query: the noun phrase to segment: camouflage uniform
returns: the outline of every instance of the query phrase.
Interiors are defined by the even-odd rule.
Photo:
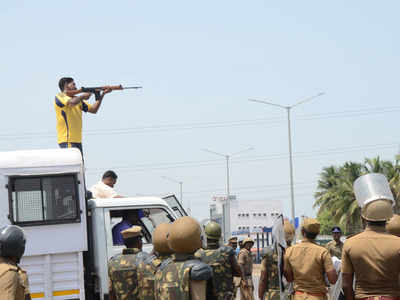
[[[171,261],[171,255],[162,255],[158,256],[156,255],[152,255],[147,258],[139,263],[137,270],[137,276],[139,284],[139,300],[154,300],[155,298],[154,289],[155,275],[158,269],[164,261],[167,263]]]
[[[137,270],[137,266],[140,262],[148,257],[148,254],[143,252],[140,249],[134,248],[123,249],[123,253],[111,258],[108,264],[109,286],[109,290],[114,292],[114,294],[117,300],[134,300],[138,299],[138,289]]]
[[[276,252],[271,250],[271,251],[267,252],[263,258],[261,262],[261,271],[265,271],[266,273],[265,291],[266,291],[264,298],[266,300],[279,300],[280,298],[279,274],[278,269],[278,256]],[[260,282],[259,284],[264,284]]]
[[[195,278],[195,280],[208,280],[211,275],[211,269],[199,260],[192,254],[186,254],[178,253],[180,254],[175,254],[170,262],[167,260],[162,263],[155,275],[155,300],[190,300],[190,282],[192,279],[192,269],[204,269],[205,273],[204,278]]]
[[[341,259],[342,256],[343,242],[340,241],[337,245],[336,241],[332,240],[326,244],[326,248],[327,248],[331,256],[335,256],[340,259]]]
[[[220,300],[233,299],[234,292],[234,288],[232,270],[232,266],[230,261],[230,257],[235,255],[234,250],[229,246],[223,246],[221,247],[212,249],[200,250],[196,252],[195,256],[205,263],[212,267],[213,272],[212,283],[212,289],[208,290],[207,293],[211,297],[206,297]]]

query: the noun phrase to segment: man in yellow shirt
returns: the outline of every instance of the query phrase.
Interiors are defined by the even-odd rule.
[[[74,80],[69,77],[64,77],[59,80],[59,87],[61,92],[56,95],[54,105],[56,113],[57,125],[58,144],[62,148],[68,148],[73,147],[78,148],[82,153],[82,111],[96,114],[100,107],[105,94],[111,92],[111,89],[104,90],[94,104],[89,104],[86,100],[90,99],[91,93],[83,93],[71,97],[67,95],[68,92],[77,90]]]

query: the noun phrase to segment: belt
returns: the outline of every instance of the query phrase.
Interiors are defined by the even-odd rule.
[[[246,277],[252,277],[252,273],[248,274],[243,275]]]
[[[360,298],[356,300],[400,300],[400,297],[381,296],[369,296],[371,297]]]
[[[295,291],[295,294],[299,294],[297,295],[303,294],[307,294],[313,296],[321,297],[325,297],[327,295],[324,293],[311,293],[300,291]],[[369,299],[367,300],[371,300],[373,299]],[[382,300],[384,300],[383,298]],[[389,300],[388,298],[387,300]]]

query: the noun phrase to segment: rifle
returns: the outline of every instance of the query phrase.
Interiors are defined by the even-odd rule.
[[[95,95],[95,99],[98,100],[100,99],[100,92],[103,90],[108,89],[115,90],[134,89],[139,89],[143,87],[139,86],[124,87],[121,85],[116,85],[114,86],[110,86],[90,87],[80,87],[82,88],[76,90],[68,91],[65,93],[69,96],[72,97],[80,93],[84,93],[85,92],[90,93],[94,93]]]

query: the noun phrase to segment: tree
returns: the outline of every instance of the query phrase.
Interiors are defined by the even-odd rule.
[[[347,162],[342,166],[331,166],[323,168],[318,181],[317,191],[315,194],[314,208],[318,206],[318,212],[317,216],[321,223],[322,227],[327,226],[331,226],[332,222],[344,228],[346,233],[353,233],[361,230],[361,211],[354,196],[353,187],[354,181],[360,176],[367,173],[382,173],[387,177],[395,202],[394,212],[398,213],[400,209],[400,162],[397,156],[394,162],[388,161],[383,161],[378,157],[370,159],[366,158],[363,164],[354,162]]]

